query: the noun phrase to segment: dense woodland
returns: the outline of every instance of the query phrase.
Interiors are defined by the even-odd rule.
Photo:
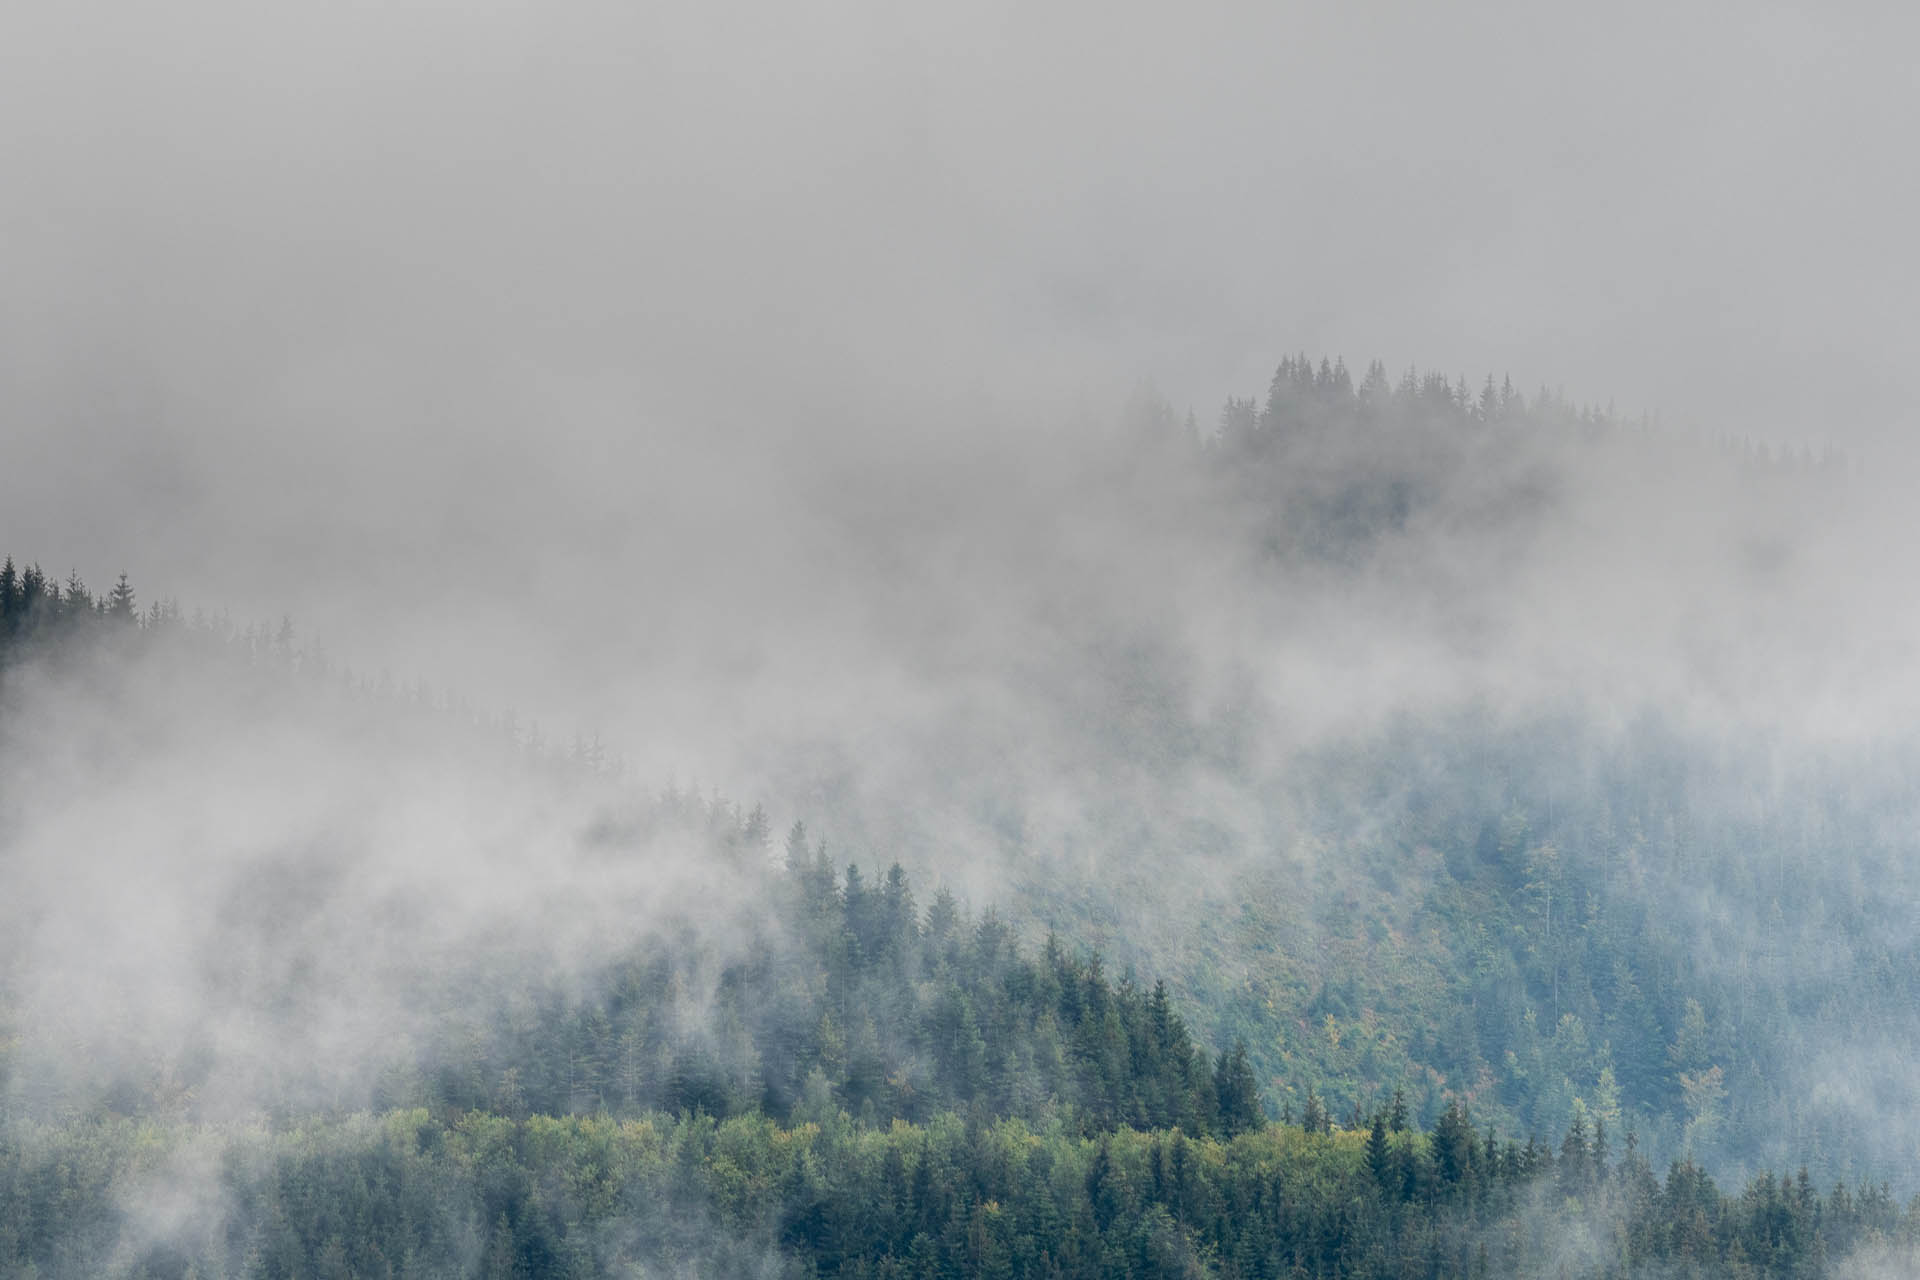
[[[1910,854],[1886,816],[1915,802],[1897,776],[1809,774],[1798,808],[1705,806],[1705,794],[1742,796],[1751,761],[1702,756],[1682,732],[1650,716],[1606,743],[1564,715],[1502,722],[1474,710],[1318,755],[1284,786],[1317,823],[1318,858],[1239,867],[1204,899],[1207,927],[1175,944],[1114,904],[1156,900],[1152,859],[1118,860],[1095,882],[1038,864],[1005,911],[972,912],[937,883],[924,902],[900,862],[845,860],[799,823],[779,842],[764,811],[674,791],[600,823],[593,837],[615,849],[663,823],[695,831],[740,898],[724,938],[694,924],[645,932],[583,984],[487,967],[447,975],[441,1016],[380,1070],[371,1096],[236,1121],[200,1105],[192,1068],[167,1063],[44,1097],[22,1083],[32,1047],[0,1034],[0,1271],[33,1276],[762,1274],[876,1276],[1819,1276],[1911,1254],[1920,1238],[1913,1157],[1854,1104],[1808,1096],[1795,1069],[1826,1047],[1912,1044],[1920,950],[1894,918]],[[1136,403],[1127,450],[1191,472],[1252,555],[1353,567],[1469,492],[1474,515],[1511,533],[1553,500],[1564,448],[1663,451],[1671,442],[1544,394],[1367,370],[1285,360],[1264,402],[1232,400],[1206,439],[1151,399]],[[7,560],[0,572],[0,681],[39,663],[103,683],[145,647],[175,645],[245,680],[349,692],[393,716],[421,710],[508,741],[533,768],[601,774],[610,767],[597,743],[556,750],[420,687],[376,689],[297,646],[291,625],[248,629],[137,598],[125,576],[104,595]],[[1820,500],[1845,474],[1841,462],[1724,445],[1713,465]],[[168,1216],[143,1212],[189,1166],[203,1199]],[[1733,907],[1699,915],[1660,908],[1710,896]]]

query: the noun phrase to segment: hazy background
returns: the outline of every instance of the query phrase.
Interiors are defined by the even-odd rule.
[[[240,4],[13,4],[0,14],[0,540],[15,553],[104,582],[125,567],[142,589],[266,619],[286,612],[361,665],[422,673],[547,720],[597,726],[636,752],[728,715],[713,686],[743,687],[800,632],[836,671],[880,604],[861,565],[898,531],[1007,501],[1003,444],[1037,439],[1068,469],[1142,376],[1209,429],[1226,394],[1261,394],[1278,355],[1300,349],[1542,385],[1691,430],[1844,445],[1883,470],[1911,418],[1920,174],[1904,157],[1919,120],[1906,62],[1920,19],[1896,5],[1642,4],[1579,16],[1528,5],[988,5]],[[822,690],[822,680],[788,667],[758,679],[764,688]]]
[[[1094,866],[1122,832],[1155,854],[1157,927],[1194,933],[1171,893],[1233,892],[1220,866],[1303,852],[1284,784],[1303,750],[1374,733],[1403,712],[1578,713],[1608,731],[1655,707],[1698,747],[1738,753],[1743,805],[1793,783],[1805,759],[1863,760],[1920,716],[1920,611],[1909,546],[1920,182],[1910,61],[1920,18],[1896,5],[1640,5],[1575,16],[1535,6],[1018,6],[189,3],[9,5],[0,25],[0,549],[104,588],[124,568],[141,591],[296,628],[364,671],[423,678],[566,734],[598,730],[642,778],[691,780],[810,823],[868,866],[909,837],[978,900],[1006,888],[988,852],[1060,853]],[[245,1103],[287,1051],[242,980],[203,964],[207,902],[307,902],[273,877],[328,849],[348,889],[262,931],[259,970],[300,951],[326,995],[296,1050],[343,1066],[419,1013],[404,995],[443,959],[583,914],[563,965],[602,955],[625,920],[673,909],[679,850],[612,872],[579,851],[575,813],[477,781],[375,724],[261,724],[243,699],[194,718],[192,690],[149,678],[131,723],[67,715],[84,692],[26,688],[0,749],[32,764],[15,786],[29,998],[72,1017],[78,1056],[122,1026],[172,1044],[206,1029]],[[1515,380],[1693,433],[1846,448],[1846,488],[1760,483],[1672,443],[1575,457],[1535,525],[1482,520],[1487,476],[1467,476],[1364,567],[1260,563],[1238,513],[1128,425],[1142,378],[1209,432],[1226,395],[1263,395],[1277,359],[1293,350]],[[1180,861],[1150,839],[1202,822],[1222,862]],[[1819,1068],[1835,1088],[1892,1074],[1866,1051]],[[386,912],[420,909],[422,942],[379,951]],[[143,858],[138,876],[86,869],[77,848]],[[1891,1133],[1920,1126],[1920,1082],[1911,1078]],[[1489,470],[1538,463],[1523,446]]]

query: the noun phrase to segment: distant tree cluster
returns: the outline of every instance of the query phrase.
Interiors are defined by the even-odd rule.
[[[9,555],[0,566],[0,660],[11,648],[31,642],[57,640],[105,624],[132,626],[142,621],[128,577],[123,572],[109,592],[97,597],[90,592],[76,571],[63,584],[45,574],[36,563],[20,570]],[[155,604],[147,620],[156,623],[172,616],[171,607]]]
[[[1163,983],[1110,982],[1097,955],[1079,957],[1050,937],[1038,956],[1027,956],[994,911],[974,919],[943,889],[921,913],[899,864],[873,882],[851,863],[841,871],[797,824],[789,837],[787,866],[764,883],[769,913],[745,954],[728,955],[697,935],[651,937],[597,983],[603,998],[574,1004],[550,993],[503,1007],[483,1025],[444,1037],[461,1051],[434,1063],[419,1095],[437,1109],[493,1109],[512,1114],[663,1109],[724,1116],[760,1112],[787,1122],[844,1108],[867,1124],[926,1120],[948,1111],[1020,1118],[1091,1133],[1123,1124],[1229,1137],[1262,1124],[1264,1114],[1245,1045],[1211,1055],[1193,1042]],[[690,1023],[681,1007],[688,992],[711,990],[711,1003]],[[751,857],[753,834],[736,831],[722,838],[734,857]]]
[[[1498,729],[1462,716],[1366,746],[1364,763],[1338,751],[1298,766],[1299,785],[1329,806],[1356,784],[1394,783],[1363,837],[1328,842],[1302,895],[1298,866],[1253,867],[1235,882],[1217,926],[1224,963],[1183,963],[1117,936],[1108,944],[1124,962],[1157,967],[1176,983],[1189,1016],[1217,1040],[1244,1039],[1272,1103],[1298,1120],[1309,1088],[1321,1110],[1352,1123],[1400,1085],[1417,1119],[1429,1124],[1456,1097],[1518,1132],[1561,1132],[1579,1110],[1637,1130],[1649,1150],[1735,1170],[1805,1163],[1821,1181],[1887,1176],[1905,1192],[1920,1186],[1914,1154],[1856,1098],[1811,1092],[1801,1071],[1820,1053],[1876,1052],[1920,1034],[1911,992],[1920,988],[1920,955],[1901,926],[1907,895],[1862,892],[1862,883],[1909,884],[1912,840],[1887,814],[1912,812],[1906,777],[1808,776],[1789,795],[1743,806],[1739,816],[1707,822],[1696,796],[1722,795],[1750,766],[1724,758],[1709,761],[1653,720],[1620,741],[1599,745],[1565,724],[1531,723]],[[1101,889],[1055,883],[1034,906],[1069,931],[1089,927]],[[1659,907],[1705,894],[1730,908],[1705,920]],[[1406,869],[1425,859],[1426,874],[1409,890]]]
[[[1629,421],[1612,408],[1576,404],[1544,386],[1529,398],[1508,379],[1488,375],[1476,391],[1465,379],[1409,367],[1396,379],[1375,359],[1356,382],[1343,360],[1299,354],[1280,361],[1264,397],[1228,397],[1210,434],[1190,421],[1180,430],[1172,408],[1145,393],[1129,408],[1130,449],[1141,440],[1187,440],[1214,471],[1209,502],[1231,502],[1251,519],[1261,547],[1276,556],[1355,562],[1381,541],[1416,530],[1427,515],[1469,518],[1518,530],[1548,507],[1570,474],[1590,464],[1596,453],[1614,449],[1655,474],[1683,458],[1741,470],[1753,478],[1804,485],[1845,474],[1846,458],[1833,448],[1777,447],[1742,439],[1695,441],[1658,428],[1646,414]]]
[[[1878,1185],[1816,1192],[1806,1176],[1762,1175],[1729,1196],[1695,1165],[1676,1161],[1660,1179],[1631,1145],[1616,1161],[1603,1134],[1576,1123],[1555,1151],[1478,1134],[1464,1111],[1451,1107],[1430,1132],[1395,1130],[1380,1116],[1363,1132],[1265,1125],[1229,1139],[1123,1127],[1085,1135],[952,1111],[876,1129],[837,1110],[789,1127],[753,1111],[722,1120],[703,1113],[510,1117],[478,1112],[442,1117],[420,1109],[311,1122],[277,1132],[150,1126],[112,1117],[76,1123],[26,1142],[0,1136],[0,1265],[19,1277],[378,1276],[591,1277],[648,1274],[892,1277],[1187,1278],[1313,1277],[1335,1280],[1699,1277],[1703,1280],[1850,1277],[1868,1262],[1904,1274],[1920,1259],[1920,1201],[1902,1208]],[[194,1193],[218,1212],[182,1215],[171,1233],[126,1212],[131,1197],[153,1188],[188,1144],[221,1152]]]
[[[1391,445],[1395,428],[1423,432],[1513,426],[1535,435],[1574,434],[1588,438],[1635,429],[1644,439],[1655,429],[1649,415],[1624,419],[1613,406],[1582,405],[1543,385],[1530,399],[1507,376],[1497,379],[1489,372],[1477,390],[1460,377],[1409,367],[1395,379],[1380,360],[1371,361],[1357,384],[1341,357],[1314,360],[1304,353],[1281,359],[1263,399],[1230,397],[1221,410],[1211,444],[1225,455],[1242,458],[1287,448],[1318,436],[1345,434],[1363,437],[1370,446]],[[1817,453],[1805,446],[1778,448],[1746,439],[1727,438],[1716,446],[1724,455],[1753,466],[1797,470],[1845,468],[1845,454],[1828,446]]]
[[[268,680],[330,691],[346,698],[439,718],[447,724],[507,744],[536,769],[562,775],[619,775],[625,763],[594,734],[577,732],[566,738],[548,738],[538,722],[524,723],[512,712],[485,712],[453,691],[420,678],[398,681],[386,670],[374,676],[336,662],[321,646],[299,642],[292,619],[242,624],[226,613],[186,612],[172,599],[154,600],[141,610],[128,575],[122,573],[106,594],[94,596],[76,570],[59,583],[34,564],[20,570],[10,555],[0,562],[0,672],[11,664],[29,660],[74,664],[94,656],[98,644],[116,645],[121,655],[165,648],[224,663]]]

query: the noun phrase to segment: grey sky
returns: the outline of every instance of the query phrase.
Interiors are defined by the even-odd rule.
[[[1911,418],[1920,180],[1907,154],[1918,123],[1908,59],[1920,21],[1895,5],[1147,5],[395,4],[12,4],[0,26],[0,370],[8,464],[0,476],[0,533],[15,552],[262,617],[288,608],[338,632],[348,596],[371,591],[395,608],[354,622],[371,651],[472,684],[555,659],[522,606],[677,584],[668,621],[705,645],[755,596],[785,605],[790,559],[834,552],[834,523],[979,453],[986,432],[1067,433],[1103,417],[1143,375],[1209,426],[1223,396],[1261,392],[1279,354],[1299,349],[1541,383],[1693,428],[1895,451]],[[432,619],[488,617],[449,659]]]

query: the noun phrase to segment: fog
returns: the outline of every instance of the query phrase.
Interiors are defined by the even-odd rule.
[[[1912,906],[1911,800],[1899,783],[1920,702],[1910,500],[1920,177],[1902,158],[1920,122],[1906,63],[1920,20],[1898,5],[1643,5],[1573,16],[1530,6],[1019,6],[476,4],[189,4],[12,5],[0,23],[0,550],[102,587],[124,568],[142,593],[270,624],[291,616],[305,653],[540,724],[551,741],[597,734],[624,762],[583,798],[334,701],[250,703],[153,664],[115,693],[10,671],[5,704],[15,996],[47,1040],[44,1073],[104,1091],[134,1056],[211,1056],[192,1087],[243,1116],[298,1083],[315,1103],[365,1104],[397,1036],[456,1002],[430,975],[483,952],[583,981],[636,928],[689,917],[739,946],[754,926],[701,909],[736,883],[669,835],[612,864],[588,836],[595,816],[673,782],[807,822],[865,865],[901,859],[987,903],[1056,875],[1157,885],[1166,898],[1113,908],[1141,931],[1197,935],[1200,909],[1258,876],[1387,840],[1422,779],[1339,788],[1333,755],[1472,715],[1517,733],[1560,716],[1585,726],[1552,784],[1579,792],[1653,715],[1684,745],[1700,826],[1727,830],[1836,775],[1876,839],[1853,872]],[[1373,475],[1365,444],[1316,446],[1254,501],[1217,443],[1227,397],[1265,397],[1277,361],[1292,352],[1498,382],[1615,409],[1605,426],[1501,436],[1425,473],[1426,499],[1392,533],[1320,554],[1272,548],[1273,507]],[[1911,1081],[1887,1086],[1906,1024],[1795,1057],[1796,1081],[1855,1118],[1894,1105],[1892,1145],[1920,1129]],[[1644,888],[1715,967],[1765,951],[1763,907],[1668,867]],[[1729,439],[1845,457],[1820,469],[1744,466],[1716,446]],[[329,889],[284,918],[252,914],[318,860]],[[273,1002],[288,984],[320,995],[292,1011]]]
[[[250,6],[197,3],[162,14],[117,5],[15,6],[5,17],[4,378],[11,463],[0,502],[19,553],[135,577],[154,591],[346,631],[343,594],[401,602],[339,637],[410,669],[449,661],[429,614],[463,622],[498,599],[505,576],[549,605],[632,584],[674,613],[688,574],[641,576],[666,547],[752,586],[767,544],[791,537],[794,473],[827,489],[798,514],[814,524],[880,482],[867,442],[891,441],[887,461],[936,473],[987,429],[1057,438],[1112,411],[1142,376],[1207,426],[1225,395],[1260,391],[1280,354],[1303,349],[1479,377],[1489,370],[1691,430],[1898,454],[1911,403],[1914,175],[1894,161],[1916,122],[1899,60],[1916,20],[1895,6],[1657,6],[1582,19],[1500,4],[1456,12],[1208,6],[1176,16],[1140,6],[964,7],[941,14],[850,3],[791,15],[751,6]],[[526,673],[554,661],[540,632],[460,645],[474,683],[547,705],[575,693]]]

